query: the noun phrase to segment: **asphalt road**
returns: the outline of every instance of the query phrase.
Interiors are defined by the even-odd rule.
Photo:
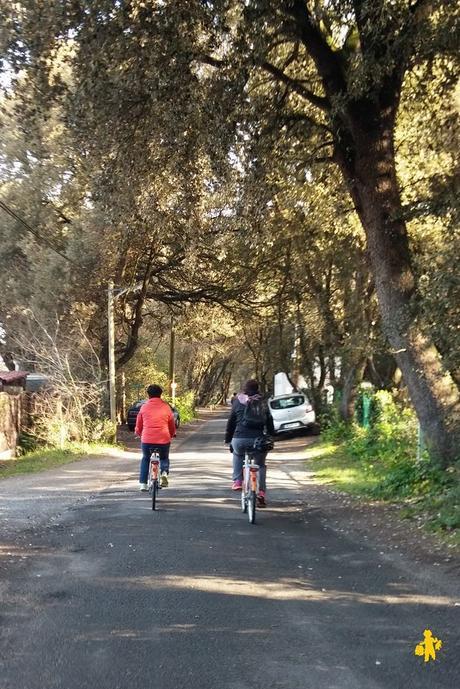
[[[257,525],[249,525],[230,487],[230,455],[222,446],[224,419],[214,416],[185,440],[172,455],[172,486],[160,493],[160,510],[152,513],[148,497],[137,492],[137,454],[126,454],[114,459],[79,463],[32,480],[9,479],[0,486],[2,518],[0,593],[0,689],[399,689],[457,689],[459,685],[459,594],[442,587],[435,577],[418,571],[405,556],[392,560],[356,535],[329,527],[322,509],[309,507],[309,487],[301,459],[305,438],[278,444],[268,466],[269,508],[259,512]],[[413,651],[427,627],[444,641],[436,661],[425,664]],[[59,494],[66,476],[77,481],[73,497],[51,499],[52,492]],[[85,489],[84,471],[96,473],[98,465],[106,473]],[[27,524],[27,510],[37,506],[31,523]],[[47,509],[40,519],[40,498]]]

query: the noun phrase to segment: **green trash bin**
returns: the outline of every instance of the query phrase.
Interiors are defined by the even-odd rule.
[[[368,429],[370,425],[370,418],[371,398],[369,395],[364,393],[362,396],[362,407],[363,411],[362,424],[363,428]]]

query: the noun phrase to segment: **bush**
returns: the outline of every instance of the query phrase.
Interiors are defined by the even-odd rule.
[[[175,398],[174,405],[178,410],[180,415],[181,423],[186,423],[194,419],[196,415],[195,412],[195,398],[193,392],[188,392]],[[166,401],[172,404],[171,398],[165,397]]]
[[[18,442],[18,450],[20,455],[30,453],[38,449],[42,444],[33,434],[26,431],[22,431],[19,435]]]
[[[427,527],[433,530],[450,532],[449,537],[455,538],[454,530],[460,527],[460,467],[456,465],[444,470],[431,462],[426,451],[417,459],[417,435],[418,425],[414,410],[397,403],[389,391],[378,391],[372,394],[370,414],[370,427],[366,429],[356,423],[346,425],[342,422],[336,409],[330,409],[324,423],[323,439],[327,442],[340,442],[335,461],[329,468],[329,474],[353,476],[353,480],[348,482],[346,489],[379,500],[405,502],[403,514],[410,516],[414,514],[421,515]]]
[[[70,444],[79,443],[92,443],[111,444],[115,442],[115,426],[107,419],[100,417],[100,409],[93,404],[93,397],[89,398],[91,403],[87,403],[82,396],[69,397],[65,398],[51,391],[46,391],[39,393],[35,393],[28,398],[28,426],[21,434],[19,443],[23,453],[29,453],[40,448],[56,448],[63,449]]]
[[[450,483],[449,477],[445,471],[439,469],[426,460],[420,462],[404,460],[400,463],[395,462],[393,466],[389,468],[382,480],[371,492],[374,497],[389,500],[398,498],[417,497],[425,496],[433,492],[439,492]]]
[[[318,417],[318,422],[321,428],[322,438],[327,442],[341,441],[345,440],[350,434],[350,426],[341,420],[339,410],[337,406],[334,404],[328,406]]]
[[[84,435],[83,440],[89,443],[112,444],[116,442],[116,424],[108,419],[102,418],[94,418],[87,417],[84,429]]]
[[[126,396],[128,404],[134,403],[147,397],[146,389],[148,385],[154,383],[160,385],[164,391],[169,390],[169,382],[167,373],[158,366],[155,360],[155,353],[149,346],[138,350],[131,360],[124,366],[124,370],[126,383]]]
[[[365,429],[360,426],[353,425],[346,443],[346,449],[352,455],[358,458],[366,457],[389,467],[402,461],[415,461],[417,452],[417,421],[414,413],[411,409],[399,407],[395,402],[390,392],[381,390],[374,393],[371,398],[370,429]]]

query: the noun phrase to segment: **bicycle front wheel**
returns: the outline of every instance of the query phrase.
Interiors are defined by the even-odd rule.
[[[244,484],[241,493],[241,508],[243,513],[246,513],[247,511],[247,498],[245,489]]]
[[[247,500],[247,504],[248,518],[250,523],[253,524],[255,523],[256,515],[256,491],[251,491],[248,496]]]
[[[158,481],[156,478],[152,483],[152,510],[156,510],[156,504],[158,489]]]

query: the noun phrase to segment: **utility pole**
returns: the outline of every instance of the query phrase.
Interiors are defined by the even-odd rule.
[[[115,333],[114,310],[114,285],[113,281],[109,281],[108,286],[108,349],[109,371],[109,392],[110,414],[110,420],[114,423],[116,423],[116,396],[115,373]]]
[[[175,376],[175,336],[174,319],[171,315],[170,334],[170,346],[169,369],[169,377],[171,389],[171,395],[173,404],[175,400],[176,387]]]

